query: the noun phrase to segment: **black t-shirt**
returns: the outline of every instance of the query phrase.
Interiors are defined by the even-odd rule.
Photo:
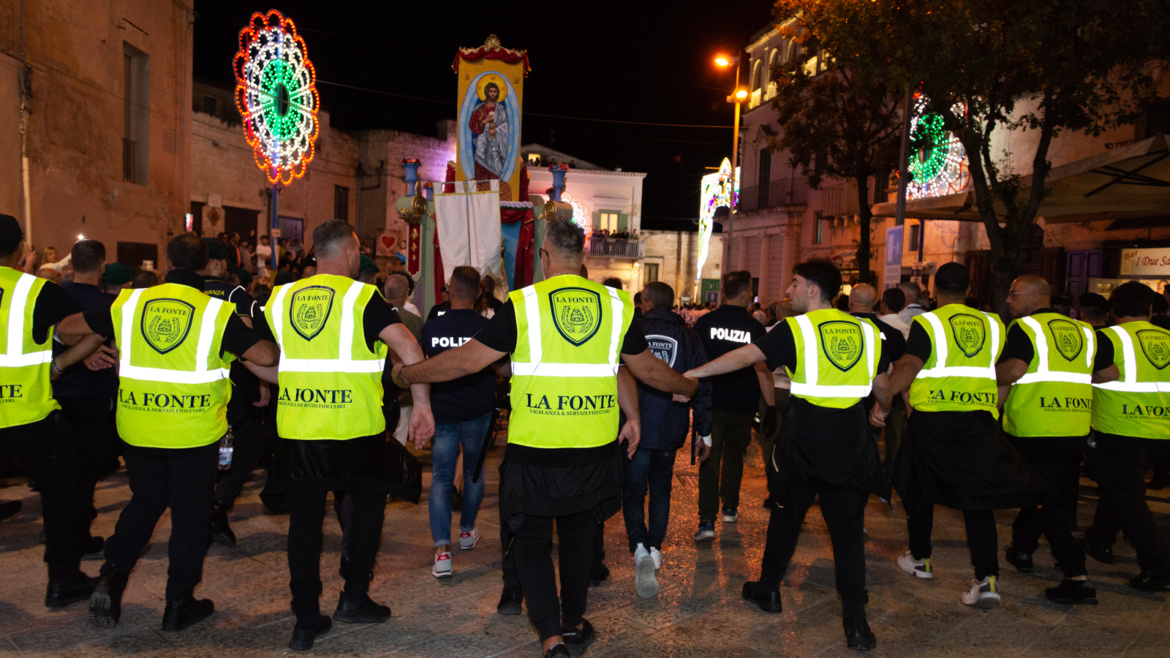
[[[255,326],[262,315],[259,304],[248,294],[242,286],[231,286],[226,282],[216,278],[204,277],[204,292],[211,296],[236,305],[237,315],[246,316],[252,319]]]
[[[515,308],[510,298],[501,308],[474,337],[477,341],[494,350],[507,353],[511,353],[515,351],[517,343],[517,333]],[[634,319],[624,337],[620,352],[624,354],[633,355],[639,354],[649,348],[639,321]]]
[[[764,326],[749,315],[745,307],[725,304],[699,318],[694,324],[694,329],[702,341],[707,358],[712,361],[734,350],[756,341],[767,334]],[[712,407],[716,410],[738,413],[755,413],[758,408],[760,393],[760,384],[754,368],[750,366],[733,372],[714,376],[712,380]]]
[[[426,320],[429,321],[435,318],[443,315],[450,310],[450,301],[445,301],[433,306],[428,313]]]
[[[226,352],[240,356],[263,338],[261,334],[248,328],[236,315],[232,315],[228,322],[222,338],[220,356]],[[92,331],[106,338],[115,338],[116,331],[113,322],[110,306],[98,306],[85,311],[83,317]],[[202,291],[202,278],[198,275],[180,270],[171,270],[166,276],[166,282],[187,286]]]
[[[1035,354],[1034,347],[1031,340],[1019,323],[1012,323],[1007,331],[1004,349],[997,363],[1003,364],[1007,359],[1015,358],[1022,361],[1026,364],[1030,364]],[[1036,310],[1032,315],[1043,313],[1054,313],[1054,309],[1048,308]]]
[[[442,425],[458,423],[477,419],[492,411],[495,404],[495,372],[490,367],[451,381],[431,384],[431,406],[436,424]],[[465,343],[473,337],[488,323],[488,319],[470,309],[455,309],[424,323],[422,331],[422,345],[425,355],[429,358]]]
[[[882,345],[882,358],[891,363],[895,362],[901,357],[905,350],[905,340],[900,331],[880,319],[876,313],[853,313],[852,316],[869,320],[877,327]],[[886,372],[883,368],[878,372]]]
[[[401,323],[401,319],[397,311],[385,299],[379,291],[368,300],[363,312],[363,329],[368,349],[373,351],[375,342],[379,340],[380,333],[387,327],[393,324]],[[255,323],[257,330],[264,340],[275,340],[267,321]]]
[[[1113,343],[1106,334],[1104,330],[1096,330],[1095,335],[1097,348],[1093,368],[1094,372],[1098,372],[1107,368],[1114,364],[1115,354]]]
[[[933,349],[933,345],[930,337],[928,333],[921,323],[911,322],[911,328],[906,343],[905,354],[911,355],[921,359],[924,363],[929,359]]]
[[[795,371],[799,359],[790,323],[780,322],[774,329],[753,342],[764,353],[769,370],[775,370],[781,367],[786,367],[791,372]],[[884,345],[877,369],[877,373],[885,373],[893,359],[886,352]]]
[[[60,286],[52,282],[47,282],[41,289],[34,302],[33,315],[32,337],[35,342],[40,343],[45,341],[48,337],[49,329],[68,316],[83,311],[82,305]]]

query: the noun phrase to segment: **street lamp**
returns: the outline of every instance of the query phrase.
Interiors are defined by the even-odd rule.
[[[748,90],[739,88],[740,58],[717,55],[713,62],[720,68],[729,68],[733,63],[736,68],[734,92],[726,98],[727,102],[735,104],[733,131],[733,147],[731,161],[731,192],[733,200],[730,210],[734,214],[736,201],[735,194],[737,179],[737,165],[739,125],[740,121],[741,103],[748,98]]]

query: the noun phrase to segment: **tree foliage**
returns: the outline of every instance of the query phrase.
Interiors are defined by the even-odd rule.
[[[1109,128],[1132,120],[1155,96],[1163,62],[1170,50],[1166,27],[1170,26],[1170,3],[1158,0],[782,0],[776,3],[777,16],[803,15],[798,21],[807,33],[802,38],[833,53],[835,68],[852,71],[874,89],[921,88],[929,99],[928,109],[942,117],[946,129],[954,133],[966,150],[975,201],[992,246],[999,306],[1014,274],[1021,236],[1037,217],[1051,167],[1047,157],[1054,137],[1067,130],[1096,135]],[[1007,168],[1007,154],[993,152],[993,134],[1007,130],[1034,131],[1034,138],[1019,141],[1030,144],[1031,171],[1024,176]]]

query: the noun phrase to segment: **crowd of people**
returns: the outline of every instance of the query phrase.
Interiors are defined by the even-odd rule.
[[[1143,591],[1170,591],[1170,559],[1144,497],[1146,471],[1170,471],[1170,345],[1165,298],[1137,282],[1060,307],[1044,278],[1024,275],[1011,284],[1009,325],[968,298],[968,270],[956,262],[937,269],[932,300],[913,282],[881,291],[861,282],[843,294],[840,270],[824,260],[800,263],[782,300],[760,304],[746,270],[723,275],[719,304],[678,304],[671,286],[653,281],[632,297],[617,280],[590,281],[582,264],[586,235],[569,221],[551,221],[539,253],[544,280],[497,299],[494,279],[457,266],[425,321],[411,300],[415,283],[398,260],[383,274],[345,221],[329,221],[314,230],[311,253],[278,245],[278,272],[262,276],[273,249],[223,234],[214,239],[182,233],[167,244],[165,274],[108,263],[102,243],[81,239],[67,255],[26,253],[20,224],[0,214],[0,422],[0,460],[17,459],[42,497],[49,608],[88,601],[91,624],[114,628],[136,563],[164,509],[173,518],[162,629],[178,632],[214,614],[213,602],[195,597],[209,540],[235,547],[230,509],[257,468],[265,470],[264,505],[290,517],[287,546],[294,625],[289,648],[306,652],[333,623],[381,623],[392,611],[369,596],[389,496],[412,497],[400,476],[403,444],[431,448],[431,482],[427,497],[436,579],[453,577],[457,554],[477,547],[485,455],[506,414],[507,444],[500,467],[501,615],[529,614],[545,656],[581,655],[598,633],[585,617],[589,587],[605,582],[605,521],[621,512],[638,597],[656,596],[666,543],[676,454],[685,447],[700,465],[694,542],[710,542],[739,517],[745,457],[754,437],[762,444],[770,515],[757,579],[742,584],[742,597],[768,614],[782,611],[781,586],[808,509],[818,500],[832,543],[846,644],[856,650],[877,647],[866,617],[865,509],[871,494],[890,501],[895,490],[907,515],[907,550],[896,562],[910,577],[932,579],[931,538],[935,504],[962,510],[974,574],[961,603],[987,609],[1002,601],[995,509],[1019,509],[1003,559],[1028,574],[1043,534],[1064,576],[1045,596],[1060,604],[1097,604],[1085,555],[1109,564],[1118,530],[1135,546],[1140,570],[1128,584]],[[345,583],[332,615],[322,614],[320,566],[328,493],[344,532],[339,566]],[[124,463],[132,492],[110,538],[92,536],[94,486],[120,465]],[[1081,470],[1096,481],[1100,495],[1093,524],[1074,539]],[[105,557],[96,580],[80,570],[83,555]],[[554,526],[559,538],[559,579],[550,554]],[[15,515],[19,501],[0,502],[0,518]]]

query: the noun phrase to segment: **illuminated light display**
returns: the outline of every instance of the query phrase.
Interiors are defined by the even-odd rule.
[[[264,14],[255,12],[248,27],[241,30],[239,37],[240,48],[233,61],[237,83],[235,91],[236,106],[242,117],[247,141],[252,148],[257,166],[264,171],[270,183],[290,184],[293,179],[302,177],[315,154],[315,143],[319,129],[318,112],[319,104],[314,67],[308,58],[303,38],[298,35],[293,21],[274,9]]]
[[[969,186],[969,172],[965,151],[956,136],[944,130],[942,116],[926,111],[927,99],[921,92],[916,92],[913,99],[914,105],[910,128],[910,146],[912,151],[908,164],[910,178],[907,182],[907,198],[912,199],[941,196],[960,192]]]
[[[740,176],[740,168],[736,168],[734,191],[731,185],[731,163],[726,157],[721,164],[719,171],[705,176],[701,179],[701,188],[699,220],[699,250],[696,271],[696,280],[700,279],[703,266],[708,256],[710,239],[713,229],[715,209],[725,205],[733,210],[738,201]]]
[[[566,191],[562,193],[562,202],[566,203],[572,206],[573,210],[573,215],[572,219],[573,223],[584,228],[588,233],[592,224],[592,212],[590,206],[583,200],[579,197],[572,195]]]

